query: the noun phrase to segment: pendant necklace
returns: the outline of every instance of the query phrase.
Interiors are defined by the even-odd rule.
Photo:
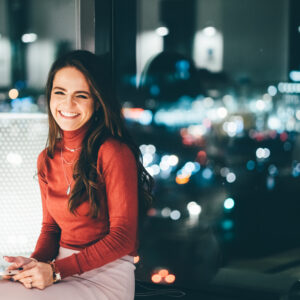
[[[71,189],[71,185],[73,181],[73,177],[70,183],[69,181],[64,167],[64,161],[67,165],[71,165],[75,162],[73,161],[74,162],[69,162],[64,159],[62,153],[62,146],[61,149],[61,158],[62,166],[65,178],[68,185],[68,187],[66,193],[68,196],[70,193]],[[75,148],[68,148],[68,147],[64,145],[64,149],[65,148],[70,151],[73,152],[74,152],[81,149],[83,147]]]
[[[65,178],[68,185],[68,187],[66,193],[68,196],[70,193],[71,189],[71,185],[73,181],[73,177],[70,183],[69,181],[64,167],[64,161],[68,164],[71,165],[74,163],[72,161],[71,163],[66,161],[65,161],[62,154],[62,147],[61,150],[61,158],[62,166]]]

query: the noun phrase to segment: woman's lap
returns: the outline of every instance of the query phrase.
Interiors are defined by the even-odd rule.
[[[0,299],[3,300],[54,300],[52,299],[60,300],[73,299],[71,300],[84,299],[89,299],[110,300],[103,292],[102,296],[100,290],[90,289],[90,287],[76,280],[65,279],[65,280],[61,282],[48,287],[44,290],[40,290],[36,288],[28,289],[23,286],[20,282],[13,282],[6,280],[0,280]]]
[[[123,300],[134,300],[134,286],[135,282],[134,275],[135,266],[131,261],[131,257],[127,256],[107,264],[101,267],[84,273],[80,275],[76,275],[68,277],[59,282],[48,287],[43,290],[40,290],[36,288],[28,289],[23,286],[20,282],[13,282],[6,280],[0,280],[0,300],[54,300],[52,299],[61,300]],[[61,248],[61,254],[60,258],[70,254],[70,251],[63,248]]]

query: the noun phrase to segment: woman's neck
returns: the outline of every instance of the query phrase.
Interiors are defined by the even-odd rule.
[[[89,129],[91,121],[90,120],[81,127],[75,130],[69,131],[61,130],[63,144],[66,148],[67,149],[71,151],[73,151],[69,149],[76,149],[81,147],[82,143],[88,129]]]

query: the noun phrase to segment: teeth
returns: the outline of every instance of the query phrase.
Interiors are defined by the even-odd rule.
[[[62,115],[69,117],[72,117],[78,115],[77,113],[72,113],[60,111]]]

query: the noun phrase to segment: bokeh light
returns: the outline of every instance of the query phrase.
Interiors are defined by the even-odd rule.
[[[196,216],[200,214],[202,209],[201,210],[201,206],[195,202],[193,201],[191,202],[189,202],[187,206],[187,208],[189,212],[190,215],[196,215]]]
[[[235,206],[235,202],[233,198],[227,198],[224,202],[224,208],[228,210],[234,209],[232,208]]]
[[[226,179],[228,183],[232,183],[235,182],[236,178],[236,176],[233,172],[229,172],[226,176]]]
[[[202,173],[203,178],[207,180],[210,180],[213,176],[213,171],[209,168],[205,168]]]
[[[181,215],[181,214],[178,210],[174,210],[170,213],[170,217],[172,220],[176,220],[175,221],[180,219]]]
[[[21,38],[22,42],[25,43],[32,43],[36,41],[38,36],[36,35],[38,34],[32,33],[25,33],[27,34],[23,34]]]
[[[269,158],[269,157],[271,153],[269,149],[267,148],[258,148],[256,151],[256,157],[259,159],[264,159]]]
[[[177,175],[175,180],[177,184],[181,185],[185,184],[189,182],[189,178],[190,178],[189,176],[179,175]]]
[[[16,166],[21,165],[23,160],[22,161],[22,157],[19,153],[9,152],[7,155],[6,159],[11,165],[15,165]]]
[[[166,207],[161,210],[161,215],[166,218],[166,217],[170,217],[171,211],[172,210],[168,207]]]
[[[158,274],[153,274],[151,278],[152,282],[155,283],[160,283],[162,281],[162,277]]]
[[[175,282],[176,277],[174,276],[176,275],[170,274],[168,275],[164,278],[165,282],[169,283],[170,284],[174,282]]]
[[[165,36],[169,34],[169,29],[167,27],[163,26],[160,27],[159,26],[156,30],[156,33],[160,36]]]
[[[273,85],[272,85],[268,87],[268,90],[267,90],[270,95],[271,96],[275,96],[277,93],[277,88]]]
[[[166,269],[161,269],[158,273],[160,276],[164,278],[165,277],[168,275],[169,275],[169,271]]]
[[[19,91],[16,89],[11,89],[10,91],[9,89],[8,95],[10,99],[16,99],[19,95]]]
[[[255,168],[255,162],[253,160],[249,160],[246,165],[247,169],[250,171],[254,170]]]

